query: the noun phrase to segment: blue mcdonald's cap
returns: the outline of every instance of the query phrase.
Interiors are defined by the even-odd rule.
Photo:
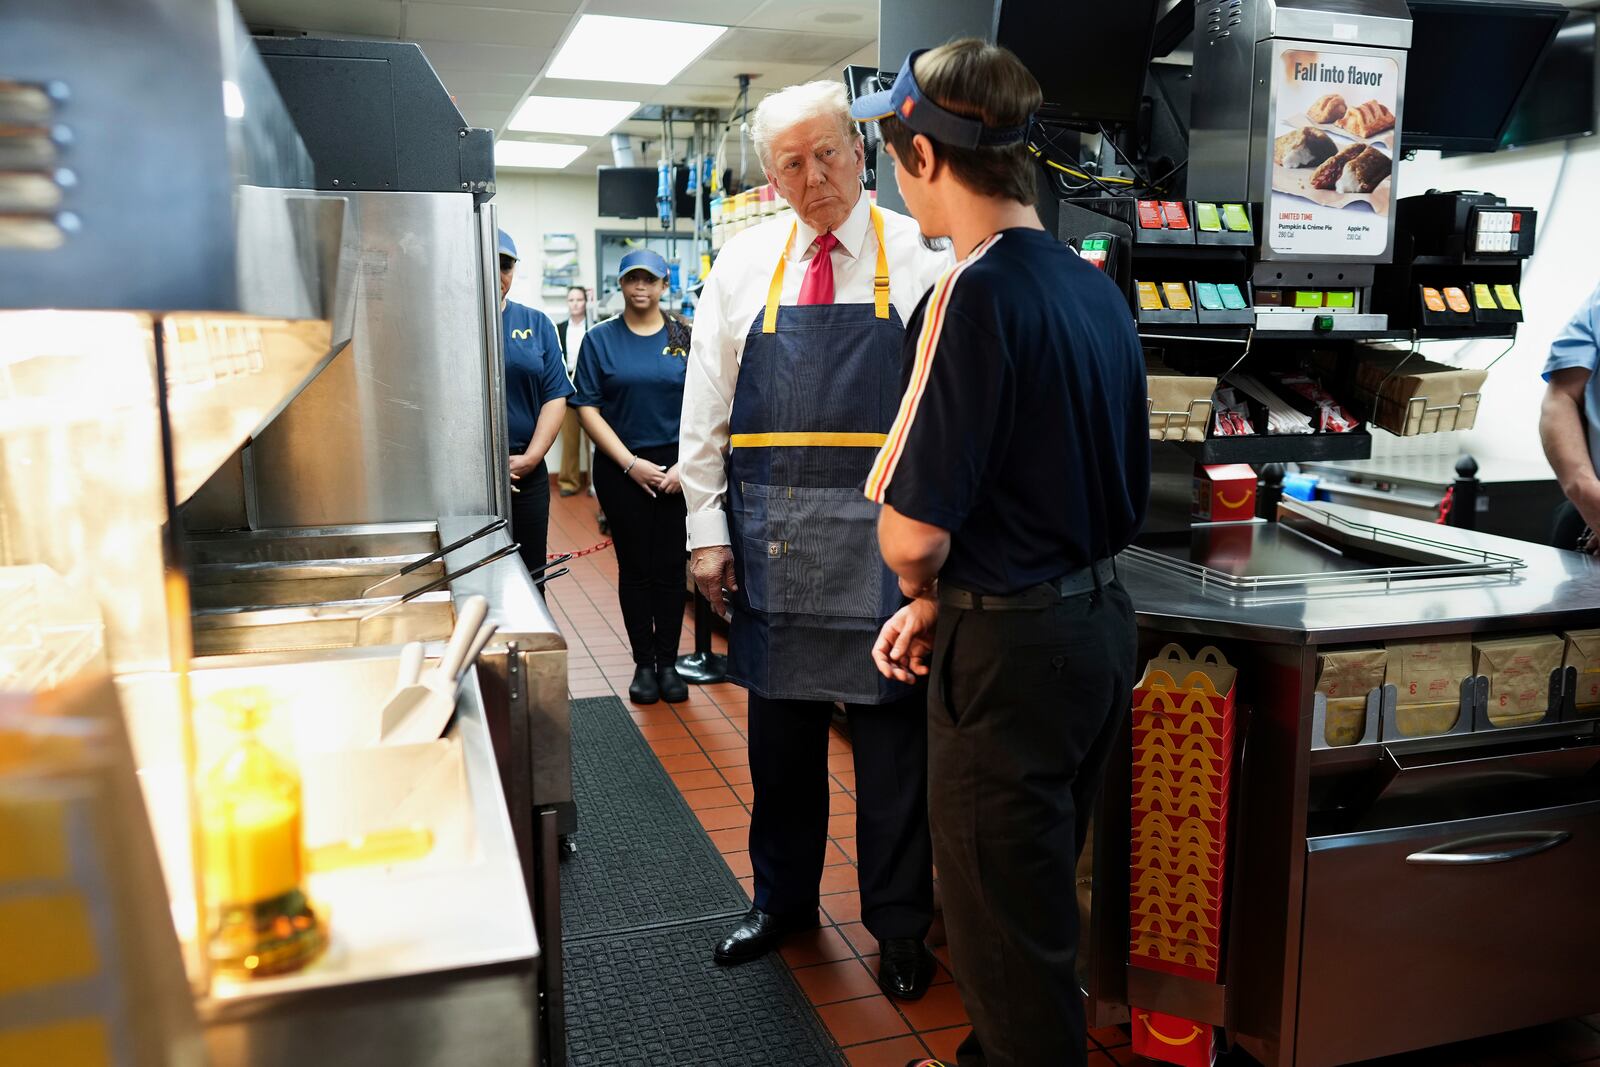
[[[666,260],[657,253],[648,249],[640,249],[627,253],[620,262],[618,273],[619,280],[634,270],[644,270],[659,279],[668,277],[670,272]]]
[[[875,121],[893,116],[914,131],[952,147],[971,148],[1009,145],[1023,142],[1030,124],[1008,127],[988,127],[980,119],[954,114],[924,95],[916,81],[913,69],[916,60],[929,50],[919,48],[908,55],[890,88],[858,98],[851,105],[851,116],[858,121]]]
[[[513,240],[502,228],[498,233],[498,251],[500,255],[508,256],[515,261],[520,258]]]

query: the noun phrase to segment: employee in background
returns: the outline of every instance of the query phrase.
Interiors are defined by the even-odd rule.
[[[520,555],[531,573],[544,566],[547,552],[550,486],[545,457],[559,433],[573,387],[565,371],[556,329],[547,314],[508,299],[518,257],[514,241],[501,229],[498,240],[508,433],[510,442],[511,514],[513,536],[520,545]]]
[[[1567,550],[1581,546],[1591,553],[1600,553],[1600,538],[1586,536],[1586,531],[1600,530],[1600,410],[1600,374],[1596,374],[1600,356],[1600,288],[1595,289],[1553,343],[1542,373],[1548,385],[1541,408],[1540,435],[1546,456],[1568,500],[1556,515],[1551,544]]]
[[[561,431],[562,459],[557,481],[561,497],[573,496],[585,488],[590,444],[580,425],[576,410],[569,407]],[[569,286],[566,296],[567,318],[557,325],[557,334],[569,379],[575,380],[576,364],[587,327],[587,290],[581,285]]]
[[[610,523],[618,566],[618,595],[636,668],[628,695],[635,704],[675,703],[687,700],[687,685],[675,670],[684,613],[686,587],[685,508],[679,477],[678,436],[690,335],[687,325],[665,314],[659,305],[667,287],[668,265],[658,253],[640,249],[622,257],[618,280],[626,303],[622,315],[594,326],[584,339],[577,362],[575,407],[584,429],[597,446],[593,475],[600,503]]]
[[[734,591],[728,674],[749,691],[748,737],[754,800],[750,833],[755,906],[713,950],[719,963],[759,958],[789,933],[816,925],[829,817],[827,742],[836,701],[850,717],[858,796],[856,819],[862,921],[880,945],[879,983],[894,996],[916,999],[927,989],[934,967],[924,940],[932,919],[923,690],[878,678],[869,656],[878,628],[903,602],[879,555],[872,527],[877,511],[858,491],[895,412],[904,320],[951,259],[924,246],[912,219],[874,207],[860,184],[865,152],[841,83],[820,81],[783,90],[763,100],[751,121],[751,133],[766,176],[794,209],[799,220],[773,220],[736,235],[722,251],[699,301],[683,415],[683,465],[694,578],[715,609],[725,611],[724,590]]]
[[[907,326],[905,392],[895,421],[866,481],[867,496],[883,505],[878,532],[883,555],[912,602],[887,624],[873,655],[885,676],[907,681],[929,674],[930,816],[953,967],[974,1030],[958,1051],[960,1067],[1068,1067],[1087,1063],[1083,1002],[1075,971],[1078,913],[1071,887],[1107,756],[1125,721],[1134,679],[1136,635],[1132,605],[1115,574],[1112,557],[1131,542],[1146,511],[1150,471],[1143,355],[1124,300],[1113,283],[1042,229],[1035,208],[1035,168],[1025,138],[1042,95],[1035,79],[1012,53],[971,38],[910,55],[891,89],[856,101],[854,117],[879,121],[901,193],[926,236],[951,238],[961,262],[939,281]]]

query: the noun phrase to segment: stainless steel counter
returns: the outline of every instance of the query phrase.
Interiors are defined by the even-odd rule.
[[[1290,645],[1377,641],[1408,636],[1466,634],[1490,624],[1503,628],[1560,629],[1600,606],[1600,562],[1577,553],[1341,505],[1323,504],[1328,512],[1434,540],[1521,558],[1527,565],[1511,577],[1402,581],[1361,592],[1349,591],[1243,602],[1208,593],[1138,562],[1119,560],[1119,572],[1134,601],[1141,626],[1177,633]]]

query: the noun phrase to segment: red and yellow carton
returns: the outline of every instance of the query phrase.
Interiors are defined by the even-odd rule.
[[[1214,1029],[1210,1025],[1136,1007],[1132,1010],[1132,1049],[1135,1054],[1150,1059],[1186,1067],[1212,1067],[1217,1052]]]

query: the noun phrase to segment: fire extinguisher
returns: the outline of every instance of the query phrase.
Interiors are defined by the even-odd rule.
[[[664,228],[672,226],[672,169],[669,161],[664,158],[658,163],[658,178],[657,201],[659,220]]]

